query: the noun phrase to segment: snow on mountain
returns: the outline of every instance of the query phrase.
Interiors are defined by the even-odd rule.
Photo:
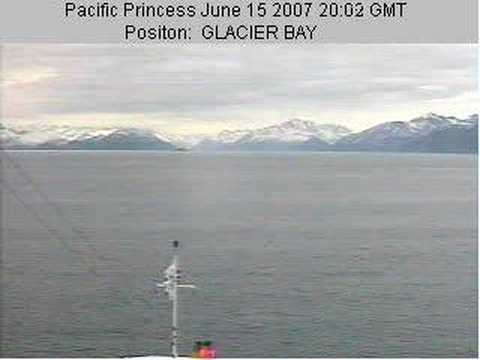
[[[431,113],[426,115],[412,120],[406,123],[407,127],[411,130],[410,132],[415,135],[424,135],[436,130],[447,127],[457,122],[458,119],[451,117],[445,117]]]
[[[18,141],[19,136],[15,132],[1,126],[0,131],[0,146],[1,148],[17,146],[19,143],[19,139]]]
[[[409,141],[413,139],[428,135],[435,131],[441,130],[453,126],[473,126],[475,122],[475,114],[467,119],[459,119],[455,117],[448,117],[430,113],[406,122],[402,121],[387,122],[380,124],[358,133],[348,135],[339,140],[336,145],[337,148],[364,150],[379,148],[386,148],[393,150],[403,145],[404,141]],[[476,118],[478,122],[478,116]]]
[[[225,130],[221,132],[220,132],[217,137],[211,138],[208,140],[213,141],[214,141],[225,144],[235,143],[245,136],[249,135],[252,132],[249,130]]]
[[[166,133],[164,132],[154,131],[155,135],[160,139],[162,139],[182,148],[190,148],[196,145],[202,141],[208,138],[208,136],[204,134],[193,134],[189,135],[181,134],[182,135]]]
[[[160,148],[176,148],[167,136],[147,129],[125,128],[116,128],[112,127],[104,128],[82,127],[52,126],[40,126],[25,128],[7,128],[3,127],[0,132],[0,137],[3,147],[30,148],[109,148],[109,146],[113,148],[135,148],[135,143],[142,147],[150,146]]]
[[[307,121],[298,119],[293,119],[283,123],[252,131],[241,139],[239,141],[245,141],[266,142],[270,141],[293,142],[304,142],[313,138],[317,138],[326,142],[332,143],[351,132],[349,129],[341,126],[329,124],[317,124],[311,121]]]
[[[258,129],[250,130],[239,130],[235,131],[227,130],[221,132],[215,137],[207,140],[199,144],[199,148],[208,149],[217,149],[223,146],[230,148],[239,148],[240,147],[247,148],[251,145],[257,149],[259,144],[264,144],[268,150],[268,144],[274,145],[289,144],[299,144],[311,141],[316,140],[330,144],[342,137],[352,132],[345,127],[331,124],[317,124],[311,121],[307,121],[299,119],[293,119],[282,123]]]
[[[2,139],[6,141],[9,140],[15,140],[15,142],[28,146],[36,146],[48,142],[61,144],[80,140],[98,136],[105,136],[116,131],[112,128],[102,129],[83,127],[49,126],[35,126],[27,128],[4,128],[2,132]]]
[[[460,124],[455,124],[448,127],[433,131],[432,133],[419,137],[414,138],[405,144],[400,150],[404,151],[415,152],[446,153],[477,153],[478,149],[478,117],[477,119],[477,123],[472,123],[471,121],[467,121]]]
[[[436,133],[453,128],[464,128],[468,130],[474,127],[478,122],[478,115],[473,115],[466,119],[461,119],[451,116],[444,116],[431,113],[408,121],[397,121],[380,124],[358,133],[348,135],[338,141],[334,146],[334,150],[353,151],[410,151],[421,148],[420,144],[424,141],[432,142],[430,135],[434,137]]]
[[[62,145],[56,144],[46,143],[42,145],[42,148],[50,148],[81,149],[104,150],[177,150],[176,146],[168,142],[157,137],[152,131],[144,129],[126,128],[116,130],[106,135],[96,136],[78,140],[71,141]]]
[[[457,125],[470,126],[468,127],[478,126],[478,114],[474,114],[463,120],[461,118],[457,124]]]
[[[465,119],[460,119],[452,116],[448,116],[448,117],[435,114],[436,113],[430,113],[423,116],[412,120],[407,123],[412,130],[415,135],[421,136],[426,135],[434,131],[440,130],[452,126],[471,126],[475,125],[478,120],[478,115],[472,115]]]

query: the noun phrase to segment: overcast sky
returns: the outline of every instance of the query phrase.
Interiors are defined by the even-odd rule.
[[[335,123],[359,130],[383,121],[404,120],[429,112],[461,116],[474,113],[478,105],[477,88],[477,47],[467,45],[402,45],[242,46],[174,45],[170,46],[84,45],[9,45],[2,47],[2,90],[3,120],[7,125],[26,126],[32,123],[80,126],[136,126],[160,129],[179,134],[214,133],[224,129],[237,129],[267,126],[292,118],[301,118],[322,123]]]

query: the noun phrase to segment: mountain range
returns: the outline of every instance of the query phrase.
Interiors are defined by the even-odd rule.
[[[343,126],[331,124],[320,124],[310,121],[294,119],[276,125],[250,130],[225,130],[215,136],[198,138],[175,136],[167,133],[147,129],[131,128],[108,128],[45,126],[23,129],[0,126],[0,141],[3,149],[94,150],[154,150],[231,151],[370,151],[476,153],[478,148],[477,134],[478,130],[478,114],[462,119],[449,116],[444,116],[431,113],[408,121],[400,121],[386,122],[359,132],[354,132]]]

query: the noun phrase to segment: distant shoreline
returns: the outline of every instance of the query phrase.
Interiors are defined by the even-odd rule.
[[[412,154],[453,155],[478,155],[478,152],[440,152],[418,151],[347,151],[321,151],[307,150],[303,151],[293,150],[232,150],[213,151],[187,150],[168,150],[146,149],[27,149],[5,148],[0,147],[0,151],[11,152],[33,152],[44,153],[53,152],[57,153],[62,152],[69,153],[97,153],[120,152],[127,152],[131,153],[135,152],[142,153],[176,154],[180,153],[195,154],[213,154],[217,155],[226,154],[294,154],[300,155],[305,154],[360,154]]]

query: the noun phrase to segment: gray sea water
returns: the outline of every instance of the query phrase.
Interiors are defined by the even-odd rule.
[[[170,317],[168,298],[155,292],[153,280],[170,261],[172,239],[181,241],[181,258],[186,280],[196,283],[198,290],[181,290],[180,338],[182,353],[190,353],[193,339],[212,339],[222,357],[477,357],[477,156],[466,155],[318,153],[240,153],[218,154],[143,152],[8,152],[2,168],[2,357],[112,357],[147,354],[168,354]]]

